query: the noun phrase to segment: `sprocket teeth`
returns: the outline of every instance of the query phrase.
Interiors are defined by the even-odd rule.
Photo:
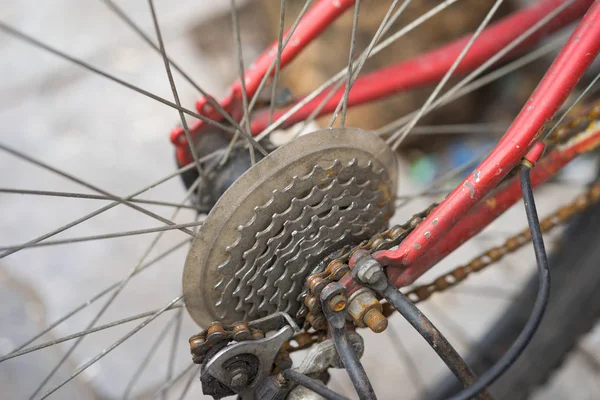
[[[384,168],[376,169],[371,161],[362,166],[355,158],[345,163],[335,159],[327,168],[317,165],[306,175],[293,177],[287,186],[273,191],[269,200],[253,209],[253,216],[248,222],[238,227],[238,235],[231,245],[226,248],[228,257],[217,269],[223,276],[215,288],[221,295],[215,306],[223,312],[234,302],[233,314],[241,319],[255,318],[280,310],[297,312],[301,305],[300,300],[305,278],[324,255],[332,251],[342,243],[355,244],[367,238],[376,231],[384,228],[386,224],[384,213],[379,205],[383,196],[381,188],[387,178]]]

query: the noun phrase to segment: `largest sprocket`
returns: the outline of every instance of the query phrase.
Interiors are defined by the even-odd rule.
[[[345,128],[323,130],[306,135],[276,150],[247,171],[225,192],[206,218],[187,258],[183,276],[183,285],[186,308],[198,325],[205,326],[216,319],[227,323],[258,318],[280,310],[294,315],[301,305],[298,297],[308,274],[326,255],[348,244],[356,244],[385,228],[393,212],[397,181],[396,158],[387,145],[375,135],[358,129]]]

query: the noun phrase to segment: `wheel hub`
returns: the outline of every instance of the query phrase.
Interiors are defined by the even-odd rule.
[[[344,128],[319,131],[302,137],[278,149],[244,173],[222,196],[208,215],[186,260],[183,278],[185,303],[192,317],[199,325],[204,326],[217,319],[226,323],[263,317],[277,311],[283,311],[293,316],[301,305],[300,294],[307,276],[325,256],[345,245],[356,244],[385,228],[394,208],[397,174],[394,154],[381,139],[374,135],[357,129]]]

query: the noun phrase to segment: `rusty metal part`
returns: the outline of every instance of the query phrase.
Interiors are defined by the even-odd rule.
[[[352,276],[363,283],[367,287],[377,292],[389,302],[419,333],[439,356],[465,387],[471,386],[477,379],[476,375],[444,336],[436,327],[408,298],[394,287],[383,272],[382,266],[365,251],[364,250],[357,260],[351,260]],[[478,399],[491,399],[490,395],[484,391],[479,394]],[[369,275],[364,272],[376,270],[380,273]],[[373,277],[369,281],[365,280],[368,277]]]
[[[291,317],[284,313],[278,312],[264,318],[248,322],[243,321],[228,325],[221,322],[213,322],[204,330],[193,336],[189,339],[190,348],[194,364],[203,364],[210,349],[221,343],[227,343],[233,341],[239,342],[260,340],[265,338],[265,333],[279,329],[284,326],[288,326],[292,327],[293,331],[298,332],[299,328]]]
[[[229,187],[212,209],[201,228],[186,260],[182,281],[186,308],[194,320],[202,327],[216,320],[226,323],[242,320],[251,320],[280,310],[295,316],[304,299],[298,297],[311,270],[326,256],[346,245],[355,245],[385,228],[393,212],[397,180],[396,157],[383,140],[371,133],[353,128],[325,129],[305,135],[277,149],[249,169]]]
[[[370,289],[366,288],[362,288],[351,295],[348,304],[348,314],[358,327],[369,327],[373,332],[378,333],[383,332],[387,327],[387,320],[382,313],[383,309],[381,304]]]
[[[351,255],[360,250],[365,250],[371,253],[396,246],[429,215],[438,204],[433,203],[425,210],[415,215],[406,223],[402,225],[396,225],[353,248],[346,251],[342,256],[326,259],[327,263],[325,269],[314,273],[308,277],[302,296],[304,297],[304,305],[298,312],[298,317],[306,317],[305,327],[310,325],[315,329],[323,329],[322,311],[315,300],[319,295],[320,289],[331,282],[340,281],[349,270],[348,265]],[[466,276],[474,270],[480,269],[492,263],[503,249],[494,248],[476,260],[469,266],[458,267],[453,271],[439,278],[425,288],[420,287],[408,293],[410,299],[417,302],[427,298],[426,291],[438,292],[455,285],[464,280]],[[600,120],[600,100],[587,108],[582,115],[575,116],[567,119],[545,139],[544,143],[548,149],[561,145],[588,128],[595,121]],[[558,210],[556,214],[560,214],[560,220],[555,220],[556,224],[564,223],[573,213],[582,211],[576,203],[581,202],[581,197],[572,203]],[[520,235],[516,235],[505,243],[506,248],[511,248],[521,240]],[[385,305],[382,316],[389,316],[393,311],[390,305]],[[543,233],[550,228],[551,222],[544,220],[541,223]],[[583,197],[594,197],[591,193],[594,189],[590,189]],[[523,230],[522,235],[529,235],[529,230]],[[517,247],[528,243],[528,239]],[[421,299],[420,295],[426,296]],[[334,274],[334,267],[337,273]]]
[[[430,283],[419,286],[406,293],[410,300],[416,303],[426,300],[434,293],[438,293],[457,285],[466,279],[470,274],[480,271],[502,259],[506,255],[514,252],[530,242],[532,237],[530,231],[527,227],[519,233],[508,238],[502,245],[494,247],[485,252],[464,265],[458,267],[447,273],[442,275]],[[597,203],[600,199],[600,182],[594,184],[584,193],[578,196],[570,203],[561,207],[553,213],[540,221],[540,226],[543,233],[548,233],[556,227],[563,224],[576,214],[580,213]]]
[[[358,356],[348,338],[346,331],[346,327],[347,323],[345,310],[339,311],[335,311],[328,307],[329,302],[332,298],[341,293],[345,293],[346,289],[338,282],[332,282],[323,289],[319,297],[327,320],[331,337],[338,355],[351,380],[354,387],[360,399],[377,399],[368,377],[363,367],[360,363]]]
[[[300,308],[297,314],[297,318],[306,317],[306,322],[315,329],[325,329],[324,318],[321,318],[322,312],[320,304],[317,300],[321,290],[328,284],[335,281],[339,281],[350,270],[348,263],[353,252],[362,249],[366,249],[370,252],[392,247],[396,245],[404,238],[435,208],[437,204],[432,204],[425,210],[413,216],[404,224],[399,224],[376,235],[354,248],[346,248],[340,256],[336,257],[328,262],[324,270],[315,272],[307,279],[305,288],[301,295],[304,299],[304,306]]]
[[[208,374],[222,383],[246,400],[252,400],[256,398],[255,391],[272,372],[273,364],[284,343],[293,336],[295,328],[289,325],[285,325],[272,335],[265,338],[253,341],[243,341],[225,346],[205,361],[202,368],[202,375]]]

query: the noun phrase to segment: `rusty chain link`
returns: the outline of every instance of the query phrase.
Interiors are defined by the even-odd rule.
[[[517,234],[508,238],[502,245],[491,248],[468,263],[440,276],[429,284],[421,285],[406,293],[409,299],[415,303],[423,301],[429,298],[432,294],[441,292],[454,286],[465,280],[468,276],[474,272],[478,272],[499,261],[506,255],[514,252],[522,247],[531,241],[531,235],[529,229],[525,229]],[[580,195],[571,203],[563,206],[549,216],[540,221],[540,226],[543,233],[548,233],[554,228],[563,224],[576,214],[585,210],[596,203],[600,200],[600,183],[594,183],[585,193]]]
[[[306,317],[305,327],[312,326],[315,330],[326,329],[326,322],[322,312],[320,303],[317,299],[323,287],[334,281],[339,281],[344,274],[349,271],[348,262],[352,253],[360,249],[366,250],[371,253],[385,248],[389,248],[399,245],[431,212],[438,205],[434,203],[420,213],[414,215],[406,224],[396,225],[353,248],[327,263],[327,267],[322,272],[318,271],[307,278],[305,289],[301,295],[304,299],[304,304],[297,314],[298,318]],[[522,232],[510,238],[502,245],[489,250],[466,266],[461,266],[437,279],[429,285],[420,286],[408,293],[410,299],[416,302],[424,300],[433,293],[442,291],[461,282],[472,272],[481,270],[502,258],[505,254],[514,251],[530,241],[529,229]],[[576,134],[586,130],[592,122],[600,119],[600,101],[590,106],[587,111],[562,123],[545,138],[546,147],[554,147],[566,142]],[[590,205],[595,203],[600,192],[600,184],[596,184],[570,204],[560,208],[554,215],[543,220],[541,224],[542,232],[546,232],[556,226],[565,222],[574,214],[582,211]]]
[[[277,359],[287,360],[291,352],[307,348],[325,339],[326,321],[318,297],[322,289],[329,283],[340,280],[349,270],[348,262],[353,252],[360,249],[372,252],[397,246],[426,218],[437,205],[433,203],[425,210],[412,216],[406,223],[395,225],[354,247],[346,246],[323,260],[306,280],[304,289],[300,296],[303,301],[303,305],[296,315],[297,319],[305,318],[305,328],[313,327],[317,332],[302,332],[296,335],[285,344]],[[488,250],[465,265],[460,266],[425,285],[418,286],[407,293],[408,298],[416,303],[426,300],[434,293],[438,293],[455,286],[466,279],[472,272],[478,272],[491,265],[530,242],[530,230],[526,229],[509,238],[501,245]],[[210,349],[216,345],[236,341],[255,340],[264,338],[266,332],[249,327],[247,322],[239,322],[229,325],[218,322],[214,322],[206,329],[189,339],[192,356],[195,363],[202,363]],[[579,196],[572,202],[560,208],[551,215],[540,221],[542,232],[546,233],[568,221],[572,216],[583,211],[600,200],[600,182],[590,187],[585,193]],[[576,134],[585,130],[592,122],[600,119],[600,101],[591,106],[586,113],[569,119],[556,128],[545,140],[547,147],[553,147],[566,142]],[[392,310],[384,306],[384,314],[388,316]]]

